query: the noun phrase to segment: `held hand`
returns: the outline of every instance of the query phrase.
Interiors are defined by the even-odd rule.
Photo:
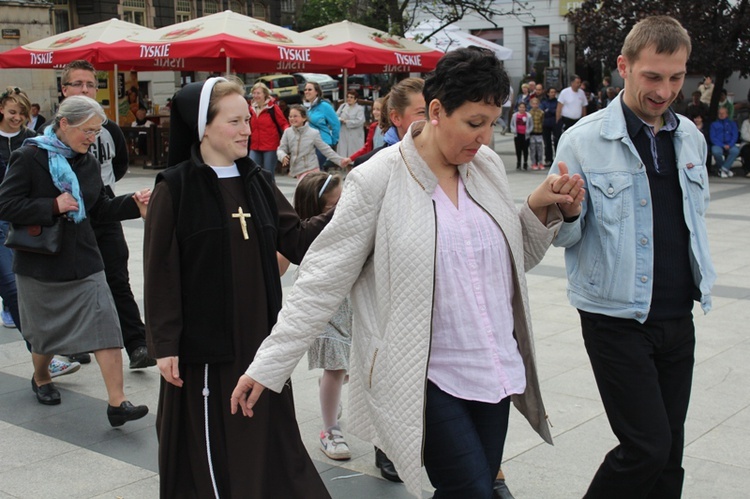
[[[231,407],[231,414],[237,414],[238,405],[245,417],[253,417],[253,408],[265,387],[251,378],[244,373],[239,379],[237,384],[232,393],[230,401]]]
[[[141,217],[145,219],[147,214],[147,206],[150,199],[150,189],[144,189],[144,190],[134,193],[132,197],[136,203],[138,207]],[[147,191],[146,195],[143,193]]]
[[[583,181],[578,173],[570,177],[567,166],[564,162],[558,162],[558,168],[560,173],[557,179],[552,186],[553,192],[563,195],[570,196],[571,200],[567,202],[557,202],[558,206],[566,219],[577,216],[581,213],[581,205],[585,198],[585,190],[583,187]],[[567,177],[567,182],[564,178]]]
[[[288,154],[287,157],[286,155],[282,161],[282,165],[283,167],[287,167],[289,165],[290,161],[290,157]]]
[[[581,204],[585,196],[585,192],[583,179],[577,174],[570,176],[566,165],[562,161],[559,164],[559,174],[551,174],[545,178],[543,182],[533,191],[528,200],[530,207],[538,216],[544,212],[545,207],[557,203],[566,218],[578,215],[581,211]]]
[[[341,168],[347,168],[352,162],[353,161],[349,158],[343,158],[340,164]]]
[[[157,364],[162,376],[166,381],[178,387],[183,387],[183,381],[180,377],[179,372],[179,360],[178,356],[171,356],[157,359]]]
[[[151,193],[151,189],[146,188],[141,190],[134,193],[134,198],[140,201],[147,206],[150,200]]]
[[[73,196],[70,193],[66,192],[57,196],[56,201],[58,212],[63,215],[71,211],[76,211],[79,209],[79,205]]]

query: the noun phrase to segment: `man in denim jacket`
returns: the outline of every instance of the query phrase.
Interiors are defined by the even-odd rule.
[[[716,275],[710,259],[704,215],[709,201],[706,142],[691,121],[675,114],[668,108],[683,86],[691,45],[688,33],[672,17],[654,16],[637,23],[627,37],[617,62],[620,75],[626,80],[624,90],[608,107],[578,122],[561,136],[555,164],[565,163],[571,175],[579,172],[584,179],[587,197],[580,216],[561,207],[566,219],[554,244],[565,247],[569,300],[580,312],[584,342],[610,424],[620,443],[605,458],[587,491],[586,498],[675,498],[681,495],[684,472],[682,465],[684,425],[690,395],[694,358],[695,336],[692,312],[694,301],[699,301],[705,313],[711,308],[710,292]]]

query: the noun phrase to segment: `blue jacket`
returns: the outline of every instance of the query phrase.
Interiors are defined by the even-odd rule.
[[[326,101],[319,99],[307,110],[308,122],[311,127],[319,131],[325,143],[331,146],[337,144],[339,140],[340,124],[339,118],[331,105]]]
[[[553,244],[564,247],[568,281],[568,296],[572,305],[581,310],[621,318],[633,319],[643,322],[647,319],[652,296],[653,258],[652,234],[653,222],[651,197],[646,169],[628,133],[619,95],[609,106],[581,120],[562,135],[551,172],[558,173],[557,163],[564,160],[571,174],[579,173],[585,181],[586,198],[581,215],[577,220],[564,224]],[[711,291],[716,275],[709,253],[705,215],[709,202],[708,174],[705,163],[707,155],[705,140],[691,121],[683,117],[674,133],[674,140],[680,186],[683,193],[683,213],[690,236],[690,256],[693,279],[701,294],[701,305],[705,314],[711,309]]]
[[[728,145],[731,147],[736,145],[738,138],[738,129],[735,122],[727,118],[723,120],[717,120],[712,123],[710,127],[710,139],[713,146],[723,147],[723,146]]]
[[[557,98],[551,99],[547,98],[542,100],[540,104],[540,109],[542,109],[545,114],[543,123],[543,127],[550,128],[555,128],[556,122]]]

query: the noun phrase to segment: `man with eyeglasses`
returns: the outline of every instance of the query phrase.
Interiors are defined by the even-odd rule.
[[[114,300],[120,323],[125,347],[130,357],[130,369],[139,369],[155,365],[156,361],[148,356],[145,337],[145,327],[141,319],[141,314],[130,287],[128,265],[129,251],[120,222],[97,223],[92,221],[99,249],[105,265],[106,278]],[[101,166],[101,175],[109,197],[115,197],[114,184],[126,174],[128,167],[128,155],[125,137],[119,126],[114,121],[107,121],[89,150],[98,159]],[[64,69],[61,78],[61,85],[63,96],[83,95],[92,98],[96,97],[98,86],[95,69],[92,64],[84,60],[71,61]],[[90,363],[90,356],[87,352],[67,356],[72,360],[82,363]]]

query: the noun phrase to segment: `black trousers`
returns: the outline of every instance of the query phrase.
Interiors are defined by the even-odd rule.
[[[557,148],[557,144],[559,136],[555,133],[555,129],[554,125],[549,127],[543,127],[544,156],[545,163],[551,164],[554,158],[554,151]],[[554,144],[554,150],[553,148],[553,142]]]
[[[514,141],[515,149],[518,165],[522,164],[521,163],[521,158],[523,157],[524,166],[526,166],[528,162],[528,151],[529,143],[528,138],[524,135],[514,135]]]
[[[743,170],[745,174],[750,174],[750,144],[744,144],[740,150],[740,155],[742,162]]]
[[[98,246],[104,262],[106,279],[111,291],[118,315],[125,347],[129,356],[137,347],[146,346],[144,323],[141,319],[141,315],[130,286],[128,266],[129,251],[120,222],[99,224],[92,224],[96,237]]]
[[[684,425],[690,397],[694,361],[695,333],[692,316],[668,321],[647,321],[644,325],[634,320],[619,319],[581,312],[582,333],[600,394],[612,429],[620,443],[606,455],[584,498],[618,499],[671,499],[680,497],[684,476],[682,461],[684,441]]]

